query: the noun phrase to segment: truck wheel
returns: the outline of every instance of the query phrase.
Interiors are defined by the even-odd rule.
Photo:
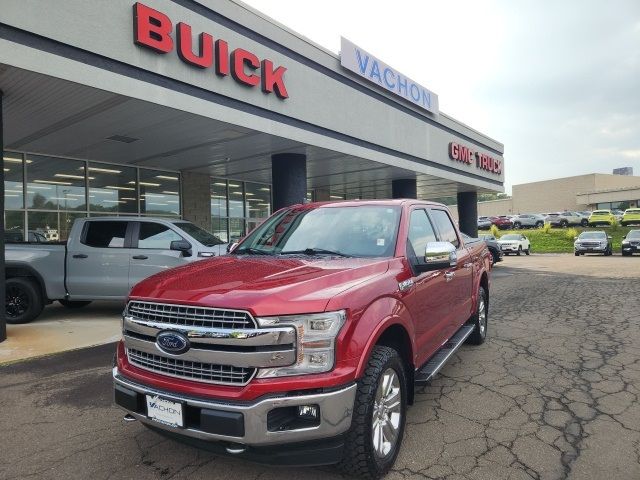
[[[467,343],[474,345],[481,345],[486,340],[488,317],[488,296],[484,288],[485,287],[479,287],[478,294],[477,311],[471,318],[468,323],[474,325],[474,329],[467,339]]]
[[[84,307],[92,303],[91,301],[77,301],[63,300],[59,300],[59,303],[65,307],[69,309],[76,309]]]
[[[346,436],[343,457],[337,468],[347,475],[375,479],[379,478],[386,474],[393,465],[399,452],[405,426],[407,393],[405,369],[398,352],[389,347],[377,345],[373,350],[368,362],[364,375],[358,382],[351,427]]]
[[[6,280],[5,294],[6,296],[5,301],[6,321],[10,324],[20,324],[27,323],[38,317],[44,307],[44,301],[39,287],[33,280],[23,277],[14,277]]]

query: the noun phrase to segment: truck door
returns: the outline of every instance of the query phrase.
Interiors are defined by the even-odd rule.
[[[451,321],[448,332],[448,336],[452,335],[461,325],[467,321],[471,314],[472,302],[473,261],[467,248],[463,247],[462,243],[458,236],[457,231],[447,211],[441,209],[431,208],[429,214],[437,230],[439,241],[451,242],[457,248],[457,265],[446,270],[445,275],[448,284],[447,297],[452,314],[450,320]]]
[[[451,313],[447,299],[449,295],[449,287],[444,276],[444,270],[439,270],[424,272],[420,272],[414,267],[420,262],[420,258],[424,257],[427,243],[437,241],[435,230],[427,214],[425,209],[419,207],[412,210],[410,214],[406,256],[412,268],[413,274],[413,285],[403,299],[409,310],[414,321],[417,337],[416,342],[419,352],[418,362],[421,363],[433,354],[442,344],[451,321],[450,317]]]
[[[133,236],[133,244],[135,248],[132,250],[129,274],[129,287],[132,288],[135,284],[148,277],[163,270],[185,264],[186,260],[182,252],[170,249],[171,242],[177,240],[185,240],[182,236],[170,227],[162,223],[142,220],[136,224]]]
[[[72,238],[68,243],[66,286],[72,300],[91,299],[119,299],[127,296],[129,289],[129,265],[131,253],[130,244],[130,232],[131,222],[119,220],[109,220],[97,219],[86,221],[79,237]]]

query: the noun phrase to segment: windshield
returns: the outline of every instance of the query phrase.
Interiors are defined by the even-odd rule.
[[[305,206],[288,209],[268,219],[246,238],[234,252],[238,254],[265,254],[270,255],[283,254],[306,254],[310,255],[325,254],[359,257],[393,257],[396,242],[400,213],[400,206],[361,205],[348,207],[339,206],[313,207]]]
[[[606,234],[603,232],[584,232],[579,235],[579,239],[599,239],[606,238]]]
[[[174,225],[184,231],[189,235],[204,246],[211,247],[226,243],[217,237],[199,227],[189,222],[182,222],[174,222]]]
[[[502,240],[520,240],[521,238],[521,236],[517,234],[507,234],[509,235],[505,235],[500,238]]]
[[[629,231],[626,237],[626,239],[631,239],[636,240],[640,239],[640,230],[633,230]]]

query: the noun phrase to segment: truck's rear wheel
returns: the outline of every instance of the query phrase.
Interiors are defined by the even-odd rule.
[[[343,459],[337,466],[342,472],[348,475],[372,479],[380,478],[388,472],[394,463],[399,451],[405,427],[407,390],[404,365],[398,353],[394,349],[384,346],[375,346],[367,365],[364,376],[359,380],[354,407],[351,427],[346,437]]]
[[[6,278],[5,297],[6,322],[10,324],[20,324],[27,323],[38,317],[44,307],[44,301],[39,286],[31,279],[22,277]]]
[[[71,309],[75,309],[84,307],[92,303],[91,301],[77,301],[63,300],[59,300],[59,303],[65,307]]]
[[[474,330],[469,336],[467,342],[473,345],[479,345],[484,343],[487,334],[488,318],[488,296],[484,288],[480,286],[478,293],[477,312],[473,315],[468,323],[474,325]]]

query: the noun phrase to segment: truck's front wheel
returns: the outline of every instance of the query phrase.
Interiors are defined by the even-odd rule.
[[[404,365],[397,351],[387,346],[375,346],[367,365],[364,376],[359,380],[351,426],[347,434],[343,458],[337,467],[346,474],[366,478],[379,478],[386,474],[393,465],[399,451],[405,426],[407,390]]]
[[[21,324],[30,322],[38,316],[42,311],[44,307],[44,302],[38,285],[31,279],[22,277],[6,278],[5,297],[5,303],[6,321],[10,324]]]

